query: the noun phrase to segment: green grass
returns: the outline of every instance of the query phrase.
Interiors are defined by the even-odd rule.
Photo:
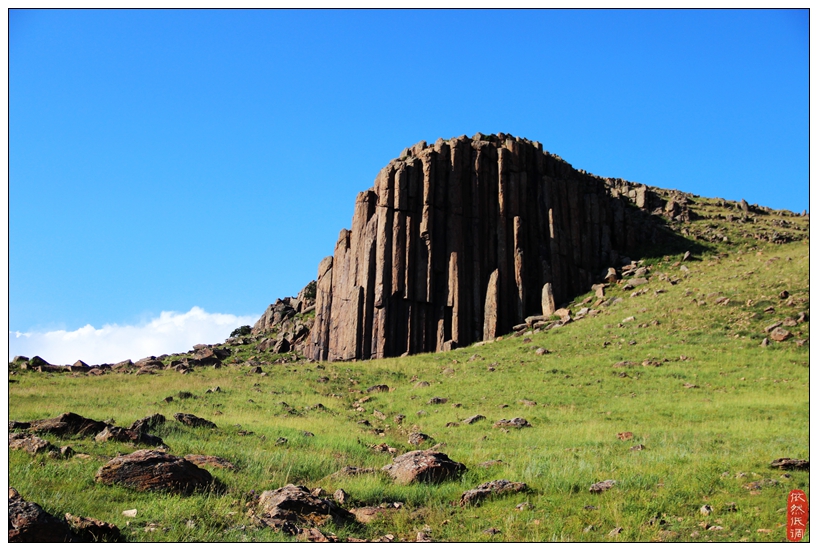
[[[376,538],[388,533],[413,542],[418,531],[427,529],[434,541],[785,541],[786,497],[792,488],[809,492],[809,473],[773,471],[768,464],[779,456],[809,459],[809,346],[809,321],[790,327],[794,338],[762,348],[765,326],[809,310],[808,241],[802,240],[803,220],[791,218],[796,242],[776,246],[744,237],[745,228],[720,222],[716,200],[697,199],[699,219],[685,226],[694,236],[712,231],[728,236],[728,242],[703,241],[699,255],[679,268],[680,256],[648,258],[650,282],[631,291],[608,289],[608,296],[624,299],[595,315],[556,329],[439,354],[349,363],[271,363],[277,357],[257,353],[251,344],[240,347],[231,359],[261,358],[266,376],[248,375],[249,365],[228,362],[222,369],[199,368],[186,375],[167,370],[154,375],[112,374],[96,377],[21,372],[9,377],[9,418],[28,421],[71,411],[99,420],[114,419],[121,427],[151,413],[163,413],[170,421],[156,432],[176,455],[198,453],[222,456],[238,466],[235,472],[210,468],[224,489],[185,497],[96,485],[93,474],[112,456],[136,450],[125,443],[97,443],[90,439],[45,437],[56,445],[67,445],[92,457],[55,460],[9,450],[9,481],[24,497],[60,517],[69,512],[118,524],[129,541],[292,541],[292,537],[255,526],[245,513],[249,496],[290,483],[322,488],[330,494],[341,487],[350,494],[351,507],[400,501],[404,507],[368,525],[326,528],[341,537]],[[437,485],[398,485],[377,473],[347,479],[328,476],[347,465],[381,468],[391,457],[369,447],[384,442],[402,452],[411,450],[407,436],[416,429],[430,435],[446,454],[469,467],[462,479]],[[488,500],[478,507],[458,507],[459,495],[481,483],[500,478],[527,483],[531,492]],[[216,422],[218,429],[190,429],[171,420],[175,412],[192,413]],[[524,416],[533,427],[505,432],[491,427],[496,420]],[[388,384],[392,392],[372,394],[361,413],[352,406],[374,384]],[[602,494],[589,494],[590,484],[607,479],[617,480],[616,487]],[[757,230],[763,233],[776,228],[773,215],[758,215]],[[479,413],[487,418],[473,425],[445,426]],[[753,492],[744,485],[767,478],[778,483]],[[189,391],[196,397],[165,403],[163,398]],[[136,508],[140,512],[127,526],[121,511]],[[571,308],[575,313],[590,294],[578,297]],[[630,430],[634,439],[621,442],[616,434]],[[704,503],[714,507],[708,518],[698,512]],[[428,404],[434,396],[449,398],[446,404]],[[699,525],[705,521],[724,530],[711,531]],[[498,459],[503,463],[486,468],[479,463]],[[372,415],[374,408],[386,414],[385,422]],[[550,354],[536,356],[536,347],[548,348]],[[483,531],[493,527],[501,531],[492,537]],[[406,416],[400,426],[393,420],[398,413]],[[718,297],[729,297],[727,305],[715,304]],[[223,392],[205,394],[217,385]]]

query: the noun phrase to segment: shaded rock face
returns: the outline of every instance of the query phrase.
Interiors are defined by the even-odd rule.
[[[38,542],[50,543],[76,542],[76,538],[66,523],[43,510],[38,504],[23,500],[14,489],[10,487],[8,505],[8,542],[13,543],[23,542],[34,543]]]
[[[420,482],[437,483],[458,477],[467,470],[463,464],[451,460],[446,454],[426,450],[424,451],[413,451],[394,458],[393,463],[384,467],[383,470],[398,482],[403,483]]]
[[[209,472],[184,459],[154,450],[140,450],[131,454],[117,457],[101,467],[95,476],[95,481],[105,484],[117,484],[133,488],[140,491],[157,490],[163,490],[182,493],[188,493],[208,486],[212,481],[212,477]]]
[[[502,134],[487,137],[477,133],[474,138],[439,139],[432,147],[421,141],[380,171],[372,188],[357,195],[351,230],[341,230],[333,255],[320,262],[316,290],[315,317],[308,356],[316,360],[361,359],[446,350],[502,335],[525,319],[590,289],[619,258],[619,253],[660,238],[659,225],[651,220],[646,210],[652,206],[646,186],[600,178],[575,169],[558,157],[542,151],[541,144]]]

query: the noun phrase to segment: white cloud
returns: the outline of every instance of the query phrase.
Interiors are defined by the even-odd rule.
[[[52,364],[61,365],[71,364],[80,359],[89,364],[114,363],[130,358],[134,361],[149,356],[189,351],[195,343],[213,344],[225,341],[233,329],[243,325],[253,325],[259,316],[237,316],[230,314],[209,313],[198,307],[193,307],[188,313],[162,312],[159,316],[142,325],[105,325],[100,330],[88,325],[73,331],[51,331],[42,333],[32,332],[25,333],[9,331],[9,360],[18,355],[31,357],[37,354]]]

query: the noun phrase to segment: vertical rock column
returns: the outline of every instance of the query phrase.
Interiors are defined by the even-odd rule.
[[[635,215],[626,198],[612,195],[605,180],[575,169],[557,157],[543,152],[539,143],[506,135],[486,136],[479,134],[470,139],[463,136],[429,146],[424,141],[406,150],[379,173],[372,189],[358,194],[351,230],[341,230],[333,257],[322,261],[319,271],[311,355],[316,360],[384,357],[448,349],[504,334],[528,315],[553,312],[556,305],[588,289],[618,253],[655,234],[649,223]]]

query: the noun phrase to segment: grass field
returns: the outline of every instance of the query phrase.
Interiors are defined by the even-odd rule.
[[[209,469],[225,488],[186,497],[97,485],[93,475],[111,456],[136,450],[132,445],[45,435],[55,445],[69,445],[89,458],[53,459],[9,450],[9,485],[59,518],[67,512],[118,524],[127,541],[292,541],[292,537],[256,526],[246,512],[253,495],[293,482],[330,493],[342,487],[350,496],[349,507],[402,501],[403,506],[369,524],[322,527],[338,536],[372,539],[388,534],[412,542],[421,530],[437,541],[785,541],[786,497],[792,488],[809,492],[809,472],[773,470],[769,462],[780,457],[809,459],[809,240],[779,245],[765,243],[707,215],[687,226],[691,234],[725,233],[729,240],[707,245],[704,253],[680,264],[680,256],[645,258],[650,282],[633,290],[607,289],[606,299],[623,299],[599,308],[599,313],[549,331],[504,338],[450,352],[362,362],[264,364],[266,376],[250,375],[245,359],[258,354],[251,344],[237,349],[222,369],[200,368],[186,375],[169,370],[152,375],[114,374],[95,377],[22,371],[9,377],[9,416],[24,422],[70,411],[98,420],[114,420],[120,427],[158,411],[170,420],[154,434],[162,437],[174,455],[194,453],[222,456],[237,465],[237,471]],[[469,468],[460,480],[434,485],[398,485],[379,473],[345,478],[329,476],[347,465],[379,468],[391,462],[391,456],[370,447],[383,442],[402,453],[414,449],[406,440],[416,430],[430,435],[440,450]],[[484,482],[503,478],[528,484],[529,493],[497,497],[478,506],[459,507],[460,494]],[[760,347],[767,325],[803,314],[790,339]],[[175,412],[189,412],[216,422],[217,429],[191,429],[171,420]],[[533,426],[505,431],[491,426],[496,420],[523,417]],[[610,479],[617,483],[603,494],[589,493],[591,484]],[[704,214],[718,207],[702,199],[697,208]],[[386,384],[391,391],[368,394],[367,387]],[[487,418],[468,426],[461,421],[477,413]],[[593,294],[577,297],[571,311],[577,311]],[[138,509],[136,519],[121,516],[125,509]],[[713,507],[710,516],[699,513],[704,504]],[[178,399],[180,391],[192,392],[194,398]],[[447,398],[444,404],[430,404],[432,397]],[[627,431],[633,438],[621,441],[616,435]]]

